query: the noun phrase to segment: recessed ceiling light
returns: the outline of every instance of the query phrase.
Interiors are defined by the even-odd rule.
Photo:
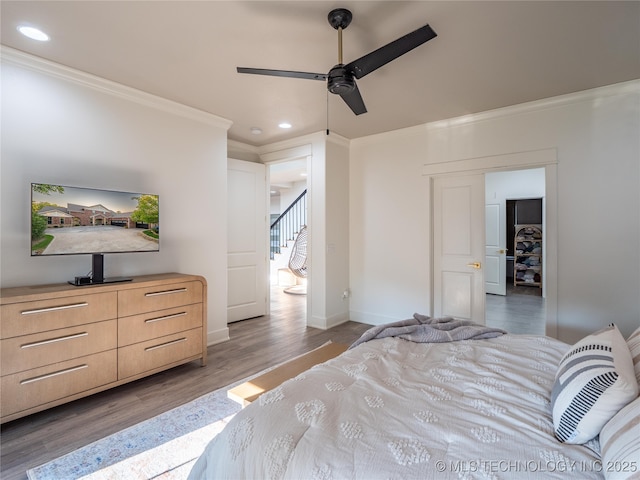
[[[258,135],[262,134],[262,129],[261,129],[257,127],[252,127],[250,130],[250,132],[254,135]]]
[[[31,39],[44,42],[49,40],[49,36],[45,33],[37,28],[30,26],[22,25],[18,27],[18,31],[22,34]]]
[[[292,127],[291,123],[283,122],[278,125],[278,126],[283,129],[288,129]]]

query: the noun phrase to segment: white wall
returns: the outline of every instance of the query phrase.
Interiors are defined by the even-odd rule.
[[[415,311],[429,312],[431,285],[429,276],[431,243],[428,188],[420,174],[421,165],[553,148],[557,153],[558,240],[558,338],[569,342],[615,321],[626,336],[640,324],[640,222],[638,217],[640,180],[640,81],[636,81],[580,93],[366,138],[352,141],[350,179],[350,249],[351,319],[370,323],[407,318]]]
[[[2,50],[2,121],[0,217],[0,281],[3,287],[65,282],[92,269],[90,256],[30,257],[30,182],[39,182],[125,191],[143,191],[160,194],[161,241],[159,253],[122,254],[105,255],[105,276],[122,276],[166,272],[177,272],[203,275],[208,280],[208,334],[211,342],[227,339],[226,310],[226,231],[218,226],[227,224],[219,212],[226,212],[226,132],[229,122],[99,79],[7,49]]]
[[[279,199],[279,203],[277,207],[277,211],[270,212],[280,214],[284,212],[297,198],[307,187],[307,183],[306,179],[300,181],[292,183],[291,188],[285,189],[281,189]]]
[[[485,199],[486,203],[506,202],[506,200],[536,198],[541,198],[545,197],[545,172],[543,168],[528,169],[512,171],[496,172],[490,172],[485,175]]]
[[[325,234],[326,268],[326,286],[325,313],[326,323],[322,326],[329,327],[342,323],[349,319],[349,297],[343,294],[349,291],[349,152],[347,142],[337,142],[329,138],[326,148],[326,180],[324,197],[326,204],[326,230]]]
[[[428,314],[431,309],[430,285],[429,280],[431,266],[429,228],[430,216],[427,180],[420,175],[427,147],[424,127],[395,132],[387,136],[376,136],[352,141],[350,159],[350,285],[352,293],[350,301],[350,319],[365,323],[378,324],[412,317],[415,312]]]

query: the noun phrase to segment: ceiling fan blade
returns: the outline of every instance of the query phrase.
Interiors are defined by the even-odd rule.
[[[357,86],[354,81],[354,88],[349,92],[340,94],[341,97],[354,113],[356,115],[363,114],[367,112],[364,102]]]
[[[241,67],[237,67],[237,73],[253,74],[273,76],[284,77],[307,79],[316,80],[320,80],[325,81],[327,78],[327,74],[314,73],[282,70],[262,69]]]
[[[428,24],[356,60],[346,65],[345,69],[351,72],[355,78],[359,79],[406,53],[437,36],[437,35]]]

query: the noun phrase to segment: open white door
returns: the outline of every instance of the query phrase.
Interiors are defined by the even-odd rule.
[[[228,262],[227,323],[267,314],[268,284],[268,259],[267,248],[268,228],[267,221],[266,168],[264,164],[228,159]]]
[[[485,235],[484,212],[484,174],[473,175],[445,177],[435,177],[433,187],[434,279],[434,316],[451,316],[455,318],[469,320],[481,324],[485,323],[485,299],[483,270]]]
[[[506,210],[504,202],[501,204],[489,204],[485,205],[485,229],[486,233],[485,262],[484,274],[485,278],[485,292],[491,294],[506,296]]]

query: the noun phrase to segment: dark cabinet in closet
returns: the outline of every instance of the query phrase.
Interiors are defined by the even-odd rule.
[[[529,199],[506,200],[506,239],[513,239],[515,236],[515,225],[542,225],[542,198]],[[511,258],[515,255],[513,242],[507,240],[507,258]]]
[[[509,283],[515,280],[514,274],[515,270],[514,260],[515,256],[515,244],[514,240],[516,233],[515,229],[516,225],[537,225],[542,226],[543,218],[542,198],[530,198],[526,199],[516,199],[506,200],[506,236],[507,240],[506,244],[507,248],[507,276]]]

